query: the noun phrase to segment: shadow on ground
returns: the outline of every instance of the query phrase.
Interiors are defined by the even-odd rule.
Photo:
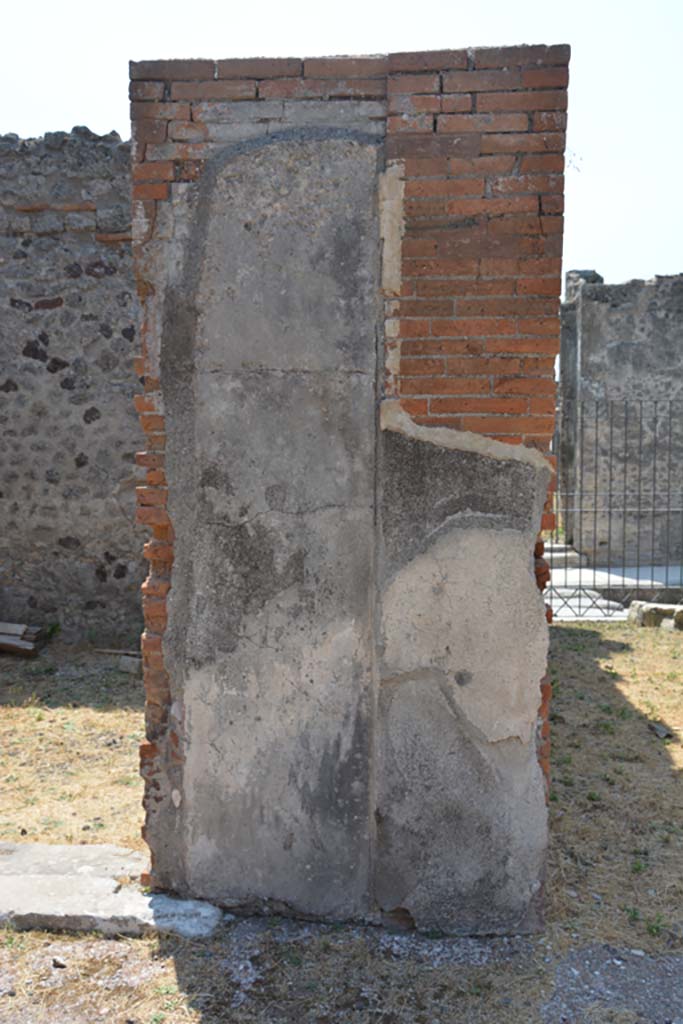
[[[388,933],[377,929],[289,922],[272,918],[227,921],[212,939],[191,941],[164,937],[121,941],[34,934],[0,936],[0,1024],[286,1024],[614,1024],[668,1024],[683,1021],[683,805],[681,728],[683,724],[683,636],[616,623],[552,627],[550,670],[556,687],[552,707],[553,752],[550,855],[546,890],[547,922],[543,935],[479,940]],[[21,684],[25,696],[37,682],[44,701],[93,702],[92,692],[81,692],[77,675],[62,689],[60,666],[42,680],[29,674]],[[113,788],[104,775],[99,799],[105,807]],[[42,719],[41,728],[63,713],[59,708]],[[116,699],[128,701],[126,686]],[[85,751],[87,736],[77,738]],[[54,967],[54,957],[67,967]]]
[[[664,1024],[683,1018],[683,913],[680,865],[683,861],[683,818],[680,729],[683,722],[683,637],[619,624],[559,625],[551,630],[550,668],[555,690],[552,709],[553,773],[550,804],[551,840],[547,886],[547,928],[542,937],[470,940],[390,934],[377,930],[296,924],[270,919],[232,922],[216,940],[198,945],[161,940],[163,955],[173,956],[178,988],[203,1024],[306,1021],[315,1024],[449,1024],[462,1021],[561,1024]]]
[[[683,849],[683,797],[680,774],[683,764],[681,733],[683,725],[683,634],[633,627],[625,624],[555,625],[551,631],[550,671],[554,689],[551,716],[552,735],[551,846],[548,904],[550,920],[578,917],[599,937],[614,941],[624,936],[624,916],[628,926],[640,925],[651,938],[663,938],[677,944],[681,936],[680,921],[673,920],[679,909],[672,897],[680,892],[680,856]]]
[[[117,710],[144,710],[144,692],[140,676],[120,671],[116,655],[98,654],[91,648],[81,648],[53,641],[44,648],[36,658],[25,659],[9,654],[0,653],[0,706],[20,707],[32,704],[48,708],[67,707],[73,708],[90,707],[98,711]]]

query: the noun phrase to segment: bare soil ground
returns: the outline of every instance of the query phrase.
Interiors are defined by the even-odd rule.
[[[230,922],[211,941],[193,942],[163,938],[120,940],[0,931],[0,1024],[252,1024],[446,1024],[488,1022],[506,1024],[683,1024],[683,634],[616,624],[557,625],[551,629],[551,671],[554,682],[550,860],[546,890],[547,926],[542,936],[487,940],[391,935],[381,930],[297,924],[270,919]],[[113,842],[139,848],[140,786],[136,778],[137,746],[142,731],[140,681],[120,674],[106,657],[52,646],[34,663],[0,662],[0,839],[63,842]]]

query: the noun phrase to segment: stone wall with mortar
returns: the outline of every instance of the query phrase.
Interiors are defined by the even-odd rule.
[[[566,300],[562,305],[561,396],[562,400],[587,399],[602,401],[683,399],[683,364],[681,360],[681,339],[683,332],[683,275],[658,276],[650,280],[635,279],[621,284],[605,284],[603,278],[594,270],[568,272],[566,276]]]
[[[545,854],[548,683],[544,681],[547,638],[541,594],[546,572],[538,539],[551,471],[547,455],[554,420],[553,361],[558,349],[563,158],[568,48],[540,46],[350,58],[144,62],[131,64],[135,262],[142,312],[139,409],[147,447],[137,458],[148,478],[138,491],[139,519],[150,527],[143,636],[148,741],[141,750],[153,885],[244,909],[405,924],[463,934],[524,930],[538,925]]]
[[[135,455],[141,436],[132,398],[139,385],[132,366],[138,348],[138,305],[133,280],[130,236],[130,143],[123,143],[115,133],[101,138],[80,127],[69,133],[51,133],[40,139],[21,140],[11,135],[0,138],[0,457],[0,619],[46,625],[60,623],[64,639],[134,645],[141,626],[140,599],[142,529],[135,524]]]
[[[683,336],[683,275],[662,276],[649,280],[634,280],[621,284],[606,284],[596,270],[570,271],[566,278],[566,298],[561,311],[560,398],[561,473],[565,492],[583,491],[586,512],[564,514],[568,539],[598,566],[678,563],[683,555],[683,362],[680,355]]]

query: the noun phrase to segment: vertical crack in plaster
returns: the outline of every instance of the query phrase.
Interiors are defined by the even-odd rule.
[[[400,294],[401,284],[401,251],[404,228],[403,204],[404,186],[404,166],[402,161],[392,161],[378,175],[379,245],[378,249],[380,289],[385,302],[379,302],[375,352],[375,400],[376,404],[373,484],[374,489],[373,538],[372,548],[373,580],[370,611],[372,704],[370,720],[368,806],[368,904],[371,917],[377,912],[375,876],[377,864],[378,749],[377,725],[379,714],[380,671],[378,657],[381,630],[379,574],[377,570],[380,526],[379,507],[381,436],[380,410],[386,389],[393,393],[393,381],[398,372],[400,350],[397,342],[387,343],[390,322],[392,298]]]

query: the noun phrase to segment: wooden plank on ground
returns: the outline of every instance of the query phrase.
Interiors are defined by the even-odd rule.
[[[36,656],[38,652],[38,648],[33,642],[25,641],[16,637],[6,636],[0,635],[0,651],[14,654],[25,657],[32,657]]]
[[[5,622],[0,622],[0,634],[22,636],[28,627],[24,624],[17,624]]]
[[[142,658],[141,650],[132,651],[128,650],[108,649],[102,649],[96,648],[94,653],[109,655],[113,655],[131,657]]]

